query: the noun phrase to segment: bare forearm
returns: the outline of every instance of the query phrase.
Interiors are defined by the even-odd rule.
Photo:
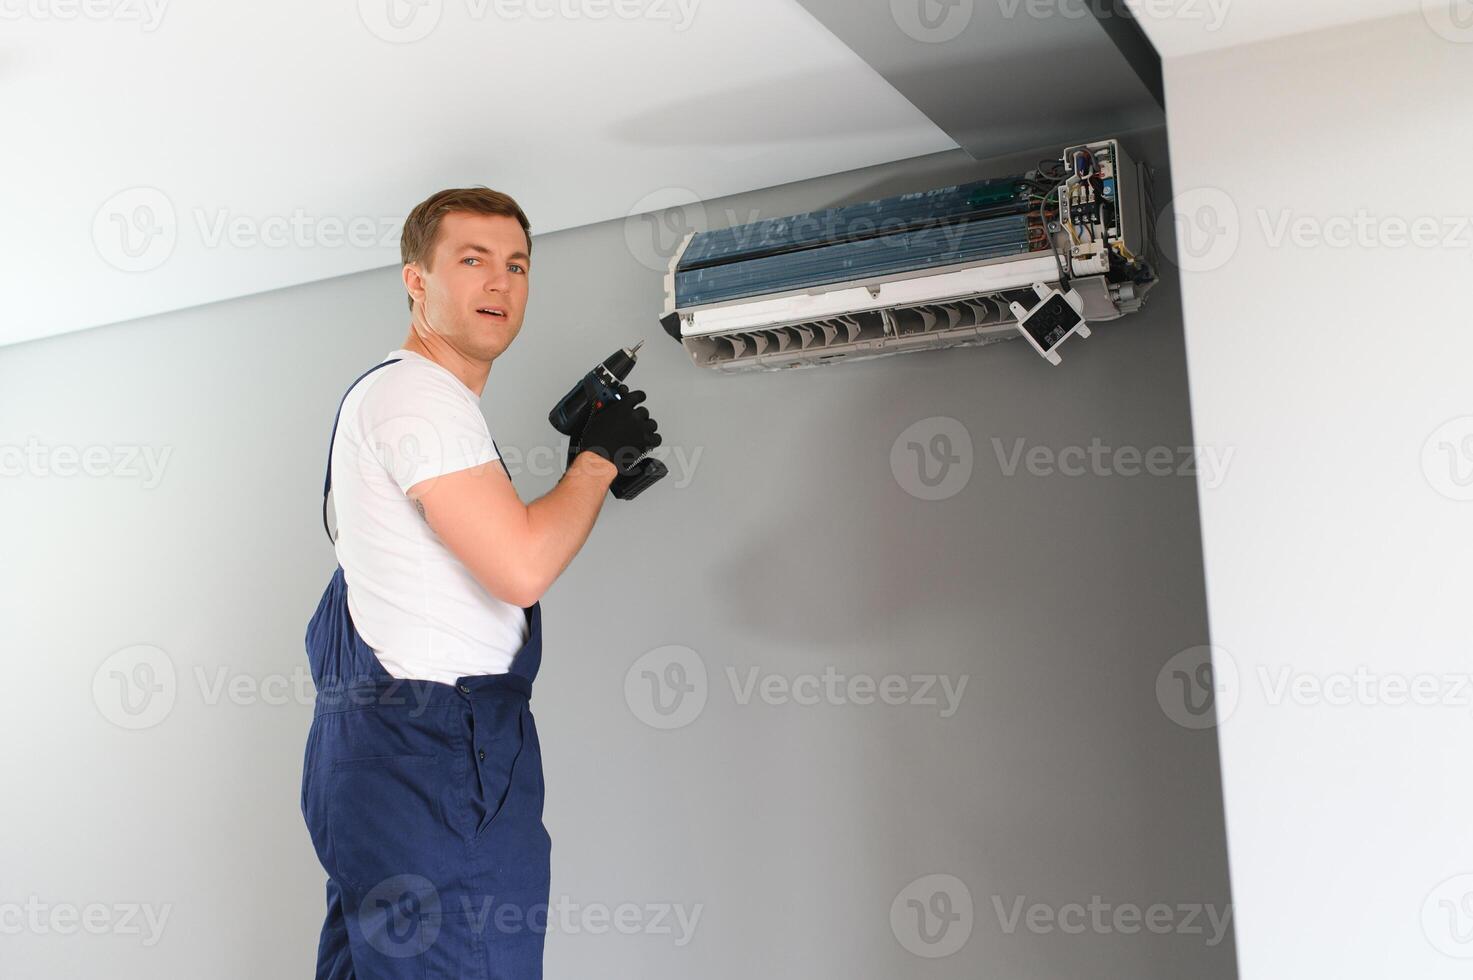
[[[528,526],[532,543],[530,550],[534,590],[538,598],[558,578],[585,543],[600,512],[610,486],[618,471],[613,464],[594,454],[585,452],[576,456],[559,482],[553,489],[527,506]]]

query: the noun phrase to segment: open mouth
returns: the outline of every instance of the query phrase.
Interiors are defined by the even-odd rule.
[[[504,309],[499,307],[488,307],[484,308],[480,308],[476,311],[479,315],[505,319],[507,314]]]

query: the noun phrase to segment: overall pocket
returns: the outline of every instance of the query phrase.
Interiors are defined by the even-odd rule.
[[[527,704],[524,698],[509,697],[505,699],[489,699],[473,703],[470,714],[470,791],[475,827],[472,839],[479,839],[503,811],[515,784],[517,764],[525,744],[525,720]]]
[[[339,759],[315,774],[306,797],[314,842],[325,870],[357,893],[397,875],[418,875],[435,881],[443,860],[432,848],[445,823],[441,798],[447,773],[439,758],[432,755],[401,755]]]
[[[423,980],[485,980],[488,976],[488,952],[482,932],[484,927],[473,911],[446,908],[422,917],[422,925],[434,938],[420,959]]]

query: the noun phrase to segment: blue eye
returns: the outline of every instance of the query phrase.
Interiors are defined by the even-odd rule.
[[[512,263],[511,266],[512,267],[525,272],[525,269],[520,264]]]
[[[468,257],[462,260],[464,262],[474,262],[479,261],[476,257]]]

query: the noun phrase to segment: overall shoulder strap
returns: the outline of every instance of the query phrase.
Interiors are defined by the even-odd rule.
[[[492,441],[497,453],[498,459],[501,463],[506,474],[509,480],[511,479],[511,475],[504,461],[504,457],[501,456],[499,449],[495,442],[494,437]]]
[[[335,539],[329,527],[327,519],[327,500],[331,491],[332,471],[332,451],[336,433],[341,416],[341,412],[347,396],[357,384],[370,374],[379,369],[398,362],[401,358],[395,358],[380,363],[364,372],[350,385],[340,400],[329,442],[322,508],[322,516],[324,529],[331,543],[335,543]]]

